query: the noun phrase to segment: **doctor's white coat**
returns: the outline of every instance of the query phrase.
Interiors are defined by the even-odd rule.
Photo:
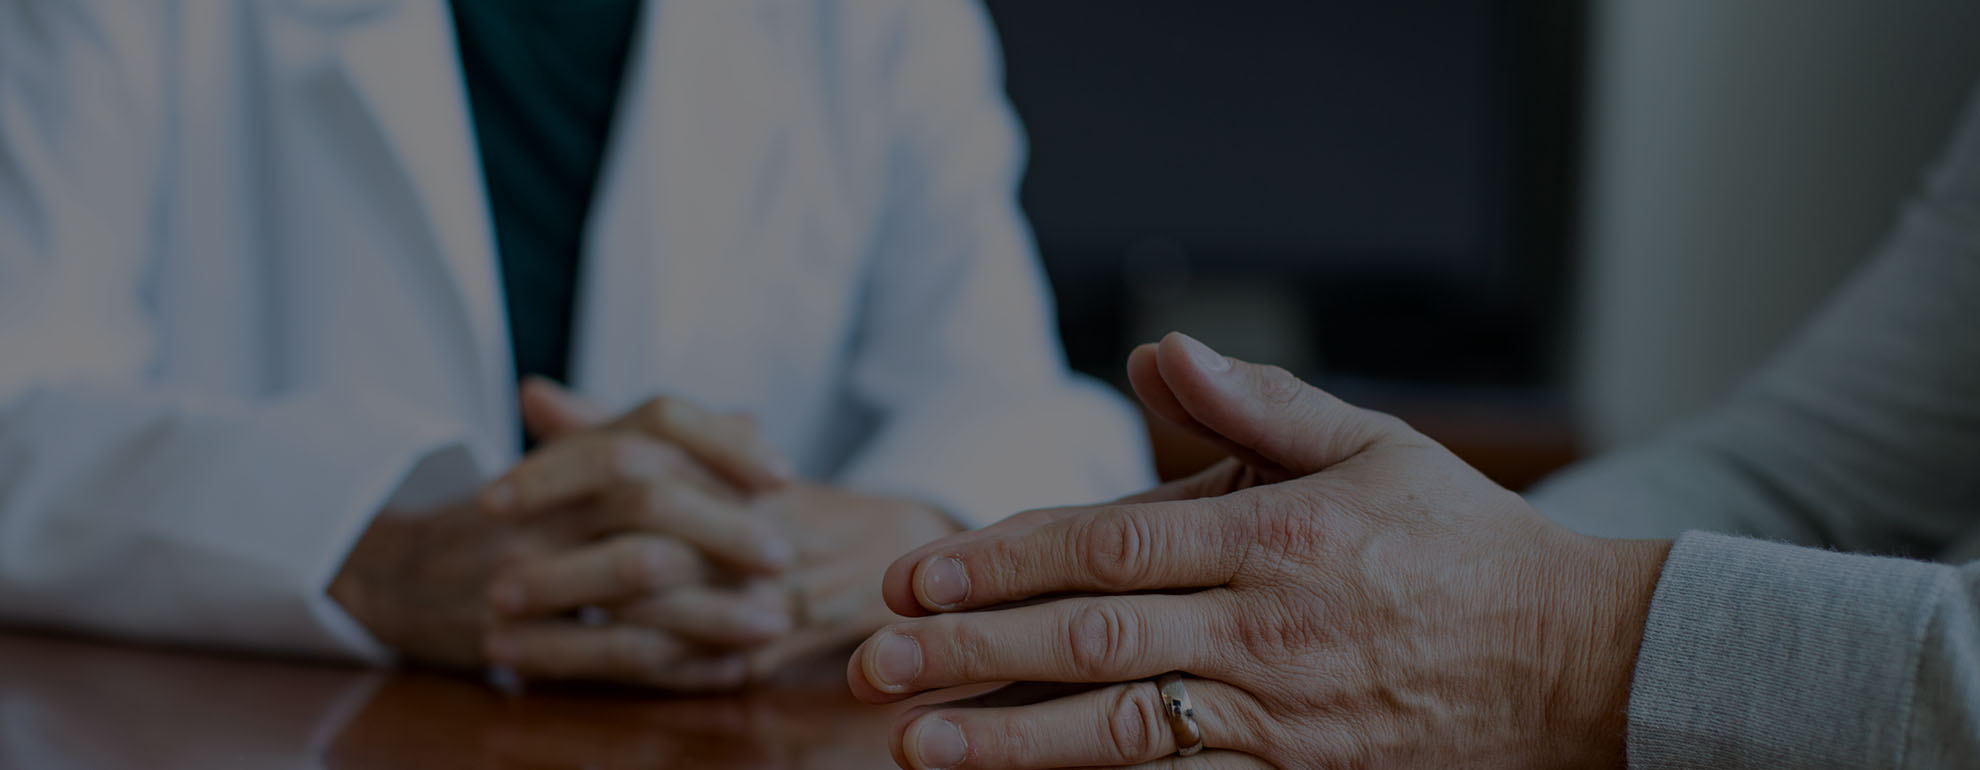
[[[141,638],[331,656],[376,656],[379,651],[322,593],[350,544],[385,503],[457,495],[516,460],[515,393],[492,232],[447,5],[443,0],[0,0],[0,620]],[[1117,397],[1064,371],[1039,270],[1014,201],[1021,142],[999,91],[995,53],[982,13],[964,0],[648,0],[591,218],[573,352],[574,386],[612,408],[664,392],[752,412],[805,473],[862,489],[923,497],[979,524],[1029,506],[1099,500],[1147,483],[1139,426]]]

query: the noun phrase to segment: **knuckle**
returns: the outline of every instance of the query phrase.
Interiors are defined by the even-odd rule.
[[[1278,620],[1263,613],[1240,613],[1234,628],[1238,646],[1250,659],[1268,663],[1278,661],[1284,658],[1289,647],[1288,636]]]
[[[1300,399],[1309,389],[1305,383],[1286,369],[1278,366],[1262,366],[1258,374],[1258,395],[1261,400],[1276,405],[1285,405],[1293,403]]]
[[[1127,608],[1116,602],[1103,600],[1087,604],[1075,611],[1069,619],[1066,649],[1076,670],[1082,673],[1100,673],[1123,668],[1133,668],[1138,655],[1143,630],[1136,616]]]
[[[640,442],[645,460],[651,467],[651,471],[655,478],[663,477],[673,472],[685,463],[690,461],[689,455],[679,446],[668,441],[645,438]]]
[[[997,657],[997,640],[984,630],[979,623],[968,622],[969,618],[953,615],[944,615],[933,622],[916,625],[912,634],[925,648],[938,648],[946,652],[940,658],[950,669],[948,678],[957,681],[978,681],[984,668],[983,663]]]
[[[651,465],[654,478],[662,478],[678,472],[682,468],[694,462],[691,456],[680,446],[667,441],[649,440],[642,443],[647,460]]]
[[[667,553],[655,543],[630,540],[617,555],[613,568],[614,574],[620,586],[626,589],[637,591],[651,590],[658,587],[665,569]]]
[[[1041,585],[1059,582],[1034,569],[1023,566],[1040,560],[1038,554],[1028,547],[1029,543],[1022,539],[1005,536],[990,538],[976,544],[967,544],[948,555],[961,562],[969,576],[969,600],[973,602],[998,602],[1023,599],[1039,591]]]
[[[663,395],[649,399],[636,408],[633,422],[643,431],[653,436],[666,436],[673,432],[675,418],[678,411],[677,398]]]
[[[637,411],[643,421],[648,425],[658,424],[665,418],[673,398],[663,395],[651,398],[641,404]]]
[[[1135,684],[1121,688],[1109,704],[1105,725],[1107,742],[1121,763],[1134,763],[1161,756],[1166,753],[1163,745],[1165,725],[1155,688],[1152,684]]]
[[[1235,519],[1248,523],[1247,532],[1254,543],[1277,555],[1305,555],[1315,553],[1325,540],[1327,515],[1331,503],[1326,494],[1314,485],[1306,485],[1293,490],[1282,490],[1291,494],[1247,495],[1232,499],[1238,507]]]
[[[630,436],[622,435],[612,435],[599,442],[592,451],[594,455],[592,459],[594,466],[602,469],[615,480],[627,480],[637,478],[639,474],[638,466],[641,460],[640,443]]]
[[[1138,519],[1117,511],[1107,511],[1088,520],[1077,532],[1081,561],[1095,587],[1103,591],[1116,592],[1135,586],[1144,573],[1150,540],[1150,535],[1145,524]]]
[[[656,528],[668,518],[673,508],[673,494],[669,486],[662,484],[646,483],[637,488],[631,496],[629,512],[637,524],[651,528]]]
[[[663,396],[653,400],[655,411],[653,423],[668,432],[682,431],[697,426],[700,422],[701,410],[687,399],[669,396]]]
[[[1328,644],[1329,630],[1334,624],[1323,622],[1318,612],[1301,612],[1275,599],[1271,604],[1234,613],[1230,626],[1237,647],[1248,659],[1274,667],[1309,659],[1315,654],[1314,650]],[[1314,604],[1325,603],[1326,597],[1314,596]]]

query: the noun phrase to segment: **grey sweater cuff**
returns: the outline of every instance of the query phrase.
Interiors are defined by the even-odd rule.
[[[1629,710],[1628,753],[1631,768],[1865,768],[1898,766],[1903,755],[1923,641],[1929,626],[1938,565],[1804,548],[1772,542],[1693,532],[1682,536],[1673,547],[1655,592],[1636,669]]]

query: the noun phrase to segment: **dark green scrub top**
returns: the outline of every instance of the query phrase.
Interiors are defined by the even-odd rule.
[[[451,4],[494,225],[517,376],[536,374],[567,383],[576,288],[589,213],[640,11],[641,0],[452,0]]]

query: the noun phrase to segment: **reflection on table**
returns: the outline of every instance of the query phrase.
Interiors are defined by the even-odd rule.
[[[378,671],[228,657],[0,632],[0,768],[489,768],[669,768],[778,770],[893,767],[886,744],[893,710],[861,706],[845,692],[842,661],[822,660],[773,686],[720,698],[669,698],[629,692],[561,690],[506,695],[472,679],[434,673]]]

